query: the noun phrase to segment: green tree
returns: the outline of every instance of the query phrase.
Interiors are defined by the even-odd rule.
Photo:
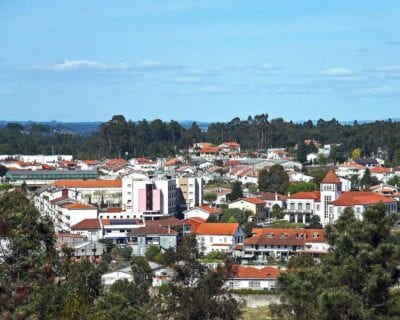
[[[297,161],[302,162],[300,163],[305,163],[307,160],[307,148],[304,142],[305,141],[300,141],[302,142],[298,143],[297,154]]]
[[[243,231],[246,237],[248,237],[252,235],[252,230],[257,227],[257,225],[256,223],[252,221],[247,221],[249,222],[245,222],[243,226]]]
[[[0,239],[0,277],[1,299],[0,310],[1,314],[11,314],[15,316],[20,310],[29,300],[30,295],[35,288],[39,288],[52,282],[54,278],[54,270],[56,263],[55,239],[52,223],[46,218],[41,216],[30,201],[22,194],[16,190],[11,192],[6,193],[0,197]]]
[[[289,185],[289,177],[282,166],[277,164],[273,165],[267,172],[265,168],[259,172],[258,183],[260,191],[273,192],[277,192],[281,194],[285,193]]]
[[[155,245],[150,245],[145,254],[146,259],[149,261],[153,261],[153,262],[157,260],[157,257],[159,257],[161,253],[161,250],[159,246]]]
[[[390,179],[387,181],[387,185],[388,184],[392,186],[398,186],[399,188],[400,184],[400,177],[396,175],[394,176]]]
[[[217,199],[217,195],[214,193],[210,192],[206,192],[205,194],[204,192],[203,198],[205,201],[211,205],[213,205],[213,204],[216,200]]]
[[[5,176],[8,170],[7,167],[6,167],[2,165],[0,165],[0,177],[1,177]]]
[[[233,201],[243,197],[243,194],[241,186],[241,182],[239,181],[235,181],[232,185],[232,192],[226,197],[230,200],[228,201]]]
[[[362,152],[360,148],[357,148],[353,150],[351,156],[352,159],[355,160],[361,158],[362,154]]]
[[[368,190],[370,186],[378,184],[379,182],[377,178],[372,176],[370,170],[367,168],[365,171],[363,176],[360,181],[361,186],[364,190]]]
[[[294,194],[298,192],[304,192],[314,191],[318,190],[318,186],[315,182],[311,181],[310,182],[306,182],[300,181],[302,182],[294,182],[290,183],[288,189],[287,188],[287,193]]]
[[[283,219],[285,214],[284,209],[279,206],[280,205],[274,204],[276,205],[273,205],[271,213],[271,217],[277,219]]]
[[[162,314],[164,319],[186,320],[195,319],[199,320],[218,319],[236,319],[240,314],[239,304],[223,289],[224,282],[234,273],[233,267],[231,262],[227,261],[215,270],[209,269],[199,261],[200,255],[197,245],[195,236],[186,236],[177,249],[176,261],[173,267],[175,274],[173,281],[169,285],[168,290],[162,290],[160,298],[157,305],[159,314]]]
[[[282,305],[272,307],[274,315],[282,319],[355,319],[359,320],[382,319],[397,319],[400,315],[398,314],[388,317],[389,313],[393,312],[390,288],[398,281],[400,274],[398,267],[400,260],[400,251],[397,244],[398,240],[391,235],[390,231],[398,217],[397,215],[386,216],[384,204],[380,204],[369,208],[364,215],[364,221],[356,219],[352,209],[346,208],[335,224],[327,226],[325,231],[327,239],[331,247],[330,253],[318,264],[302,264],[296,265],[280,276],[278,283],[278,289],[282,298]]]
[[[249,215],[247,214],[242,210],[235,208],[231,208],[233,209],[226,209],[222,210],[222,215],[220,219],[220,222],[237,222],[241,225],[248,221]]]

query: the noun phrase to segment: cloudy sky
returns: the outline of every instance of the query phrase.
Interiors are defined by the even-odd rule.
[[[123,114],[131,120],[160,118],[166,120],[227,121],[237,116],[244,118],[260,113],[268,113],[270,118],[279,117],[289,120],[326,119],[334,117],[340,120],[400,118],[400,2],[381,0],[336,1],[304,0],[259,1],[185,0],[136,1],[132,0],[107,1],[103,0],[30,1],[0,0],[0,120],[42,120],[81,121],[108,120],[114,114]]]

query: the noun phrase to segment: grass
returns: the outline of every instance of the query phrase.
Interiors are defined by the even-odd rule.
[[[240,319],[243,320],[273,320],[273,319],[269,310],[268,307],[251,308],[247,308],[247,307],[242,309],[242,315]]]

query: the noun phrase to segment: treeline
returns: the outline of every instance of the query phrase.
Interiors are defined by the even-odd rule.
[[[88,136],[83,136],[78,134],[60,133],[44,125],[34,124],[25,127],[19,124],[10,123],[0,129],[0,154],[11,154],[15,153],[26,154],[71,154],[82,159],[95,158],[146,156],[152,157],[173,155],[195,142],[206,141],[215,144],[219,144],[224,141],[235,141],[241,144],[243,150],[253,151],[266,148],[283,147],[291,149],[305,139],[310,139],[318,141],[322,144],[336,143],[341,145],[335,152],[339,152],[338,159],[349,156],[354,148],[360,148],[363,155],[367,156],[381,148],[385,153],[389,161],[393,161],[396,151],[400,149],[400,122],[384,121],[378,121],[371,123],[347,125],[341,124],[335,119],[329,121],[319,120],[315,124],[310,120],[303,123],[285,122],[282,118],[270,119],[266,113],[243,120],[237,117],[226,123],[218,122],[212,123],[206,132],[201,130],[197,124],[193,123],[189,128],[185,128],[176,121],[165,122],[158,119],[151,121],[143,120],[136,122],[127,120],[121,115],[113,116],[111,120],[102,124],[98,131]]]

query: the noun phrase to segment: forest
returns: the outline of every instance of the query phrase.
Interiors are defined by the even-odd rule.
[[[291,149],[306,139],[312,139],[324,144],[340,144],[340,152],[342,156],[350,156],[352,151],[357,148],[361,149],[362,155],[367,156],[379,150],[383,150],[389,162],[394,160],[396,151],[400,149],[400,123],[391,120],[366,123],[341,124],[338,120],[334,119],[327,121],[321,119],[316,122],[310,120],[303,123],[288,122],[281,118],[269,119],[268,114],[261,114],[245,119],[235,118],[228,122],[216,122],[210,124],[207,131],[202,130],[196,122],[186,128],[174,120],[167,122],[157,119],[152,121],[142,120],[138,121],[126,120],[123,115],[114,115],[111,120],[101,124],[98,130],[89,135],[57,131],[45,125],[34,123],[25,126],[15,123],[9,123],[0,129],[0,154],[71,154],[81,159],[146,156],[154,158],[173,155],[185,149],[194,142],[206,141],[217,145],[225,141],[235,141],[241,144],[242,150],[251,152],[268,148],[282,147]]]

